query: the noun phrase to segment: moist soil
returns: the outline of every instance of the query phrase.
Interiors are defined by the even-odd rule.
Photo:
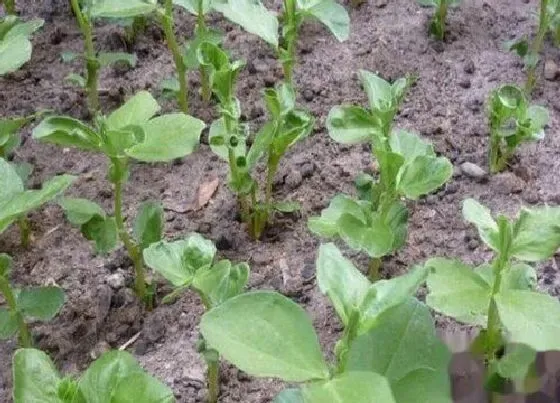
[[[537,2],[518,0],[469,0],[450,13],[447,40],[442,43],[431,39],[426,30],[431,10],[421,8],[412,0],[369,0],[355,9],[347,5],[351,18],[351,39],[339,44],[322,26],[310,21],[301,30],[295,74],[299,103],[318,118],[312,135],[287,153],[275,182],[275,198],[301,202],[301,213],[277,217],[261,241],[252,241],[238,218],[236,200],[227,186],[227,165],[212,154],[205,140],[196,153],[170,164],[135,164],[126,189],[126,215],[133,218],[140,202],[160,199],[165,207],[165,238],[173,240],[196,230],[216,243],[221,257],[251,263],[250,289],[276,289],[302,305],[311,316],[325,350],[330,352],[342,329],[327,299],[316,289],[314,261],[320,241],[306,229],[307,218],[319,214],[337,192],[353,192],[353,178],[361,171],[373,170],[368,146],[342,146],[329,139],[323,124],[331,107],[344,103],[366,104],[356,73],[360,68],[376,72],[388,80],[412,74],[418,78],[402,106],[395,126],[417,131],[455,164],[454,178],[438,192],[409,205],[411,213],[407,246],[383,263],[382,277],[390,278],[433,256],[458,257],[472,263],[481,263],[491,255],[461,216],[461,200],[473,196],[497,212],[514,215],[521,206],[560,202],[560,137],[560,72],[543,77],[542,64],[534,101],[548,107],[552,115],[545,141],[522,147],[508,171],[491,177],[460,169],[465,161],[486,168],[488,135],[485,100],[490,90],[503,83],[523,83],[525,75],[519,58],[503,50],[503,42],[535,30]],[[14,281],[22,285],[57,284],[66,290],[67,302],[55,321],[32,326],[38,347],[47,351],[64,373],[78,373],[103,351],[126,344],[147,370],[168,384],[175,392],[179,403],[204,401],[204,365],[194,347],[198,337],[198,323],[203,310],[197,296],[187,293],[172,305],[160,305],[146,313],[131,293],[131,263],[122,249],[103,257],[93,255],[91,245],[66,221],[59,206],[51,205],[31,214],[33,241],[28,251],[20,248],[18,228],[11,228],[0,238],[0,251],[10,253],[15,260]],[[44,108],[87,120],[84,94],[63,80],[68,73],[80,71],[80,63],[62,63],[61,51],[81,51],[82,39],[66,1],[17,1],[22,17],[40,16],[46,20],[45,27],[34,36],[33,59],[16,73],[0,79],[0,116],[28,115]],[[160,98],[164,111],[177,110],[174,102],[163,98],[158,84],[175,70],[161,33],[154,21],[133,47],[125,45],[122,28],[101,24],[97,28],[96,47],[101,50],[134,51],[139,59],[136,68],[105,68],[100,81],[102,108],[109,112],[139,90],[147,89]],[[93,200],[111,211],[111,188],[105,177],[107,164],[103,157],[35,142],[28,127],[23,133],[24,145],[15,153],[15,161],[27,161],[36,167],[30,183],[35,187],[54,174],[69,173],[80,176],[68,194]],[[225,48],[248,62],[239,79],[238,94],[246,121],[254,132],[267,120],[261,92],[283,78],[273,51],[259,39],[213,15],[208,23],[226,32]],[[279,381],[251,378],[227,363],[221,363],[221,402],[270,402],[283,385]],[[456,357],[452,376],[456,401],[482,402],[480,375],[474,362]],[[464,350],[474,331],[436,316],[439,331],[454,351]],[[0,343],[0,402],[11,400],[10,357],[16,347],[14,341]],[[557,259],[539,265],[539,288],[557,297],[560,293]],[[196,74],[191,74],[190,113],[209,124],[216,115],[214,105],[204,105],[196,92],[200,85]],[[195,201],[198,187],[218,178],[219,187],[207,205],[198,210],[186,209]],[[180,37],[190,37],[195,19],[179,11],[176,23]],[[545,394],[535,394],[528,401],[541,402],[558,401],[553,373]],[[560,63],[560,52],[547,42],[543,59],[552,67]],[[366,257],[341,246],[359,268],[368,266]],[[158,289],[158,299],[170,290],[161,280]]]

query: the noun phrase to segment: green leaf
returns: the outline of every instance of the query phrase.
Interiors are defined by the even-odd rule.
[[[291,213],[296,212],[301,210],[301,205],[299,202],[293,201],[281,201],[279,202],[274,202],[272,206],[274,210],[283,213]]]
[[[102,141],[99,135],[91,128],[78,120],[69,117],[59,116],[51,116],[43,120],[33,131],[33,138],[39,140],[67,147],[76,147],[85,150],[99,151]]]
[[[199,234],[192,234],[186,239],[173,242],[162,241],[157,243],[152,244],[144,250],[143,254],[146,265],[162,275],[176,287],[181,287],[190,285],[196,272],[211,265],[216,252],[216,248],[212,242],[205,239]]]
[[[5,253],[0,253],[0,277],[8,278],[11,271],[11,266],[12,268],[13,261],[12,257]]]
[[[76,73],[70,73],[63,79],[71,84],[81,88],[85,88],[87,85],[86,79],[81,75]]]
[[[363,332],[367,331],[378,323],[380,315],[392,308],[399,305],[408,300],[411,296],[415,295],[419,287],[426,281],[427,274],[427,268],[420,266],[416,266],[406,274],[387,280],[380,280],[372,284],[370,288],[365,296],[359,309],[361,317],[360,322],[359,331]]]
[[[4,231],[11,223],[21,216],[29,212],[38,208],[49,201],[53,199],[66,190],[76,178],[70,175],[61,175],[53,178],[45,182],[40,190],[29,190],[13,194],[8,198],[4,198],[4,195],[0,194],[0,233]]]
[[[72,61],[76,60],[81,57],[81,54],[80,54],[76,52],[65,50],[67,51],[62,51],[60,54],[62,62],[67,63],[74,62]]]
[[[531,366],[535,361],[537,352],[528,346],[521,344],[510,344],[506,346],[505,355],[498,360],[497,370],[502,378],[514,380],[522,380],[527,376]]]
[[[392,403],[396,403],[388,382],[385,378],[377,374],[369,372],[347,372],[328,381],[320,383],[313,383],[302,388],[305,403],[370,403],[375,402]]]
[[[13,395],[14,403],[28,403],[32,402],[51,403],[65,403],[58,397],[58,390],[61,380],[55,367],[48,355],[39,350],[29,348],[27,349],[20,349],[15,352],[12,361],[13,383]]]
[[[343,41],[347,40],[349,36],[350,18],[345,8],[333,0],[298,0],[298,8],[317,19],[327,27],[339,41]]]
[[[203,268],[197,272],[193,281],[193,285],[196,289],[201,291],[208,299],[212,307],[218,306],[227,300],[241,293],[246,285],[249,277],[249,266],[245,263],[240,263],[233,266],[229,260],[221,260],[216,265]]]
[[[292,86],[284,82],[282,82],[273,89],[271,88],[265,89],[264,95],[267,108],[271,115],[276,119],[285,116],[290,112],[294,110],[296,105],[296,99],[295,92]]]
[[[215,10],[223,14],[226,18],[242,27],[247,31],[260,37],[265,41],[276,48],[278,47],[278,21],[274,14],[266,9],[259,0],[214,0],[211,5]]]
[[[486,326],[488,311],[492,289],[490,284],[470,267],[458,261],[441,258],[434,258],[427,261],[425,265],[431,271],[426,282],[429,289],[429,294],[426,298],[426,304],[435,310],[462,322],[474,325]]]
[[[155,118],[144,124],[145,140],[141,143],[134,146],[126,150],[126,154],[136,159],[147,162],[168,161],[185,156],[193,152],[198,144],[202,130],[205,126],[203,122],[198,119],[192,117],[181,113],[175,113],[162,116]]]
[[[104,403],[122,400],[114,400],[113,395],[121,388],[129,389],[125,385],[120,385],[126,382],[132,376],[144,372],[132,355],[124,351],[109,351],[101,356],[98,360],[91,364],[80,380],[79,387],[87,403]],[[146,402],[157,402],[157,400],[142,400]],[[135,384],[139,386],[136,379]]]
[[[519,218],[515,224],[514,233],[514,239],[511,248],[511,255],[520,260],[535,262],[550,258],[560,246],[560,207],[553,207],[546,206],[535,208],[522,210]]]
[[[397,403],[421,402],[440,403],[452,403],[451,390],[449,383],[449,376],[447,370],[437,371],[422,368],[411,372],[400,380],[392,384],[392,389]]]
[[[66,198],[62,197],[58,202],[64,211],[69,222],[75,225],[81,225],[85,224],[95,217],[106,218],[106,214],[102,207],[96,203],[86,199],[74,198]]]
[[[324,237],[332,237],[338,234],[339,228],[339,219],[345,214],[355,216],[361,223],[366,221],[364,210],[359,202],[344,194],[337,194],[331,201],[329,207],[323,210],[320,217],[313,217],[309,219],[308,224],[309,229],[314,233]]]
[[[118,232],[115,219],[112,217],[105,217],[95,216],[90,220],[81,226],[81,231],[85,238],[95,242],[95,249],[98,254],[104,255],[116,248],[118,241]]]
[[[0,205],[11,199],[14,195],[20,193],[24,191],[24,186],[21,177],[17,173],[12,164],[3,158],[0,158]]]
[[[500,292],[494,297],[501,322],[506,332],[508,341],[529,346],[537,351],[560,350],[560,304],[557,299],[545,294],[529,291],[509,290]]]
[[[0,118],[0,157],[5,156],[15,148],[19,146],[20,140],[17,134],[20,129],[28,123],[29,119],[25,118]]]
[[[492,217],[490,210],[473,199],[468,199],[463,201],[463,215],[465,220],[473,224],[477,227],[480,236],[483,241],[495,251],[499,251],[499,232],[497,223]]]
[[[95,18],[128,18],[147,14],[155,10],[156,6],[155,2],[140,0],[97,0],[92,4],[90,11],[90,15]]]
[[[329,378],[329,371],[322,355],[318,340],[310,319],[303,309],[287,298],[275,292],[250,292],[233,298],[203,315],[200,326],[202,335],[210,347],[216,350],[238,368],[252,375],[262,377],[276,377],[289,382],[299,382]]]
[[[404,166],[399,173],[397,189],[408,198],[414,200],[418,199],[421,196],[433,192],[450,179],[453,173],[453,166],[449,160],[444,157],[420,156],[415,158],[412,162]]]
[[[105,122],[108,130],[116,130],[124,128],[128,126],[142,126],[160,110],[158,103],[148,91],[140,91],[119,108],[111,113]]]
[[[371,116],[369,112],[360,107],[354,106],[336,106],[331,109],[327,118],[326,124],[330,137],[337,142],[344,144],[354,144],[366,142],[371,142],[373,136],[377,136],[379,132],[379,126],[377,121]]]
[[[142,249],[144,249],[153,243],[160,241],[163,235],[163,208],[161,204],[156,202],[148,202],[141,203],[139,210],[134,223],[133,233],[136,240]]]
[[[44,287],[37,287],[22,289],[19,293],[17,299],[17,308],[27,317],[31,317],[39,320],[46,321],[51,320],[59,311],[63,305],[65,300],[64,292],[61,288],[53,286],[46,286]]]
[[[318,285],[322,293],[328,296],[332,303],[343,324],[347,325],[351,313],[359,308],[370,286],[370,282],[349,260],[345,258],[334,244],[328,243],[320,246],[316,263],[317,271],[317,279]]]
[[[346,370],[355,371],[374,372],[384,376],[392,385],[414,371],[421,369],[427,369],[439,372],[441,376],[448,378],[447,369],[451,356],[446,346],[437,338],[434,322],[428,308],[416,299],[409,296],[401,303],[387,310],[379,316],[377,324],[367,332],[355,339],[350,348]],[[447,381],[447,393],[449,396],[450,389],[449,382]]]
[[[370,257],[375,258],[384,256],[390,252],[394,241],[392,232],[390,227],[382,220],[380,216],[374,213],[369,219],[367,223],[360,220],[353,215],[347,214],[343,214],[339,219],[337,223],[340,237],[353,249],[366,251]]]
[[[0,36],[0,76],[17,70],[23,65],[31,59],[32,47],[29,36],[43,25],[44,21],[39,19],[30,21],[26,23],[22,23],[11,17],[6,17],[5,21],[0,24],[0,29],[7,28],[6,24],[12,26],[5,34]]]
[[[391,84],[375,74],[365,70],[359,70],[359,77],[366,92],[368,97],[370,107],[372,111],[384,112],[394,108],[394,99]]]
[[[34,169],[32,165],[28,163],[24,162],[20,162],[22,163],[17,163],[13,164],[13,167],[16,172],[24,184],[28,182],[30,176]]]
[[[17,313],[14,313],[4,308],[0,308],[0,340],[8,339],[15,335],[18,330],[19,323],[18,320]]]
[[[187,69],[192,70],[199,68],[200,64],[198,57],[198,53],[200,46],[204,43],[208,42],[214,45],[220,45],[224,38],[223,32],[216,30],[207,28],[205,29],[196,29],[194,38],[185,44],[185,47],[183,55],[183,60]],[[205,0],[207,5],[210,1]]]
[[[203,3],[202,4],[202,13],[205,14],[211,9],[211,0],[173,0],[173,4],[180,6],[187,10],[189,12],[194,15],[198,15],[199,7],[199,2]]]
[[[273,403],[305,403],[301,389],[297,388],[288,388],[283,390],[277,395],[273,401]]]
[[[133,54],[122,52],[100,52],[97,56],[98,61],[102,67],[104,67],[121,62],[126,64],[131,67],[136,66],[137,58],[135,54]]]
[[[111,402],[126,403],[174,403],[175,399],[173,391],[166,385],[142,370],[128,375],[117,384],[112,394]]]
[[[401,130],[396,130],[389,137],[389,145],[392,152],[400,154],[404,159],[404,163],[412,163],[417,157],[428,156],[435,156],[432,144],[421,139],[417,134]]]

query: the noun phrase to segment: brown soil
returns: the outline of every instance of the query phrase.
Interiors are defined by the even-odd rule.
[[[139,202],[149,199],[164,201],[167,239],[177,239],[194,230],[217,242],[221,255],[236,261],[248,260],[252,269],[250,288],[277,289],[301,304],[311,315],[324,346],[330,351],[341,330],[331,307],[314,285],[314,260],[319,241],[306,229],[306,218],[319,214],[336,192],[352,192],[353,177],[371,164],[369,148],[341,146],[330,140],[323,126],[330,107],[343,103],[365,103],[355,72],[359,69],[373,70],[389,80],[415,73],[419,79],[410,92],[397,119],[397,126],[417,131],[434,143],[437,151],[449,157],[458,168],[465,160],[485,167],[488,134],[484,102],[489,91],[500,84],[525,80],[519,58],[503,50],[503,42],[535,28],[535,3],[521,0],[467,0],[449,16],[449,34],[445,44],[431,40],[425,28],[431,11],[422,9],[411,0],[372,0],[350,11],[352,35],[346,43],[339,43],[320,26],[309,22],[302,29],[296,73],[300,103],[318,117],[313,136],[295,147],[284,160],[276,182],[275,197],[302,202],[302,215],[281,217],[260,243],[250,240],[243,225],[236,220],[236,203],[226,184],[227,167],[204,145],[194,154],[175,164],[135,165],[126,193],[127,214],[132,217]],[[17,228],[5,232],[0,240],[0,250],[12,254],[16,263],[14,278],[18,284],[41,284],[54,281],[66,290],[67,302],[59,316],[51,323],[32,326],[40,348],[47,350],[64,373],[81,371],[102,349],[119,347],[141,331],[138,340],[129,347],[143,366],[172,387],[180,402],[198,402],[204,399],[203,364],[194,349],[202,307],[195,295],[186,295],[173,305],[159,307],[145,314],[129,289],[108,286],[110,276],[125,275],[127,285],[131,285],[130,264],[122,249],[106,257],[94,257],[91,246],[65,219],[59,207],[52,205],[31,215],[34,237],[30,250],[19,247]],[[524,146],[510,171],[488,178],[474,179],[457,169],[452,181],[439,192],[411,205],[409,244],[384,264],[382,275],[389,278],[434,255],[456,256],[477,264],[490,256],[473,231],[462,219],[460,209],[462,199],[476,197],[494,210],[514,214],[523,204],[560,203],[560,137],[560,82],[540,80],[534,99],[549,108],[552,116],[545,140],[536,145]],[[64,50],[80,51],[83,42],[65,1],[18,1],[24,17],[41,16],[47,20],[44,29],[35,35],[33,60],[17,73],[0,80],[0,116],[25,115],[44,108],[81,118],[85,117],[84,97],[63,78],[81,66],[64,64],[59,55]],[[18,150],[15,159],[35,164],[34,185],[53,175],[64,172],[81,176],[68,193],[94,200],[111,210],[111,190],[105,178],[106,163],[102,157],[33,142],[27,128],[24,146]],[[214,15],[209,22],[227,31],[226,47],[236,56],[250,61],[240,78],[238,92],[245,118],[254,130],[266,120],[261,90],[281,79],[281,69],[267,44]],[[106,69],[101,78],[102,106],[108,112],[138,90],[147,89],[160,96],[158,82],[172,74],[174,68],[159,29],[152,25],[132,50],[139,56],[136,69]],[[282,386],[278,381],[256,380],[223,363],[221,402],[269,402]],[[178,213],[173,210],[192,201],[199,185],[217,175],[221,184],[208,206],[197,212]],[[0,401],[10,401],[10,357],[16,345],[13,341],[0,344],[0,392]],[[106,25],[96,29],[98,49],[126,50],[119,28]],[[549,261],[539,267],[539,286],[553,295],[560,295],[557,261]],[[213,106],[203,105],[193,90],[190,97],[192,114],[210,123],[215,114]],[[438,317],[438,325],[449,340],[467,330]],[[190,36],[195,21],[181,12],[176,22],[181,36]],[[544,58],[560,64],[560,52],[547,43]],[[361,268],[366,266],[365,256],[344,250]],[[174,104],[162,99],[165,111],[174,110]],[[464,402],[477,402],[479,398],[463,395]],[[192,75],[191,86],[198,88],[197,78]]]

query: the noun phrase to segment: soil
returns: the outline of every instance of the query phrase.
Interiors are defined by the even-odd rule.
[[[443,44],[428,37],[427,24],[432,11],[421,8],[412,0],[370,0],[350,11],[351,39],[340,44],[321,26],[310,21],[303,26],[298,47],[298,62],[295,72],[300,104],[318,117],[314,134],[287,153],[276,180],[275,198],[300,201],[302,214],[279,217],[260,242],[252,241],[237,218],[236,202],[226,183],[227,168],[203,143],[198,152],[171,164],[142,164],[134,165],[126,193],[126,214],[132,218],[140,201],[161,199],[165,205],[166,237],[174,240],[196,230],[217,243],[220,255],[235,261],[247,260],[252,268],[250,288],[275,289],[294,299],[310,313],[324,347],[330,352],[342,329],[329,303],[314,283],[314,260],[320,241],[306,229],[307,217],[319,214],[336,192],[353,192],[353,179],[360,171],[372,169],[369,147],[338,145],[328,137],[323,124],[331,107],[344,103],[366,103],[355,72],[362,68],[376,72],[388,80],[414,73],[418,78],[399,113],[396,126],[413,130],[434,143],[436,150],[451,159],[455,167],[454,179],[438,192],[410,205],[409,244],[383,264],[382,277],[391,277],[432,256],[456,257],[479,264],[490,256],[473,229],[461,219],[461,200],[472,196],[497,211],[512,215],[523,205],[560,204],[560,137],[560,80],[540,78],[534,101],[548,107],[552,115],[545,141],[522,147],[509,171],[495,176],[471,177],[459,167],[466,161],[486,168],[488,132],[484,102],[490,90],[505,82],[523,83],[525,76],[519,58],[503,50],[503,42],[535,30],[536,3],[522,0],[470,0],[450,13],[447,39]],[[17,228],[11,228],[0,238],[0,250],[10,253],[15,259],[14,279],[17,284],[33,285],[54,282],[66,290],[67,301],[60,315],[51,323],[32,326],[39,347],[47,351],[64,373],[81,371],[106,348],[118,348],[140,332],[139,338],[128,347],[146,369],[171,386],[180,402],[201,402],[204,398],[204,365],[194,349],[202,307],[195,295],[187,294],[172,305],[161,305],[146,314],[127,287],[132,283],[130,262],[122,249],[103,257],[93,255],[91,245],[65,220],[59,207],[52,205],[30,215],[34,238],[29,251],[20,248]],[[66,1],[17,1],[22,17],[42,16],[47,24],[34,37],[33,59],[14,75],[0,79],[0,116],[26,115],[43,108],[81,118],[87,118],[84,95],[64,81],[65,75],[80,69],[79,62],[64,64],[59,54],[64,50],[81,51],[82,39]],[[113,68],[104,70],[100,82],[103,110],[110,111],[141,88],[160,96],[159,82],[172,75],[174,68],[160,29],[153,24],[131,49],[126,49],[121,28],[101,24],[96,28],[98,49],[136,52],[139,64],[133,69]],[[15,160],[33,163],[32,187],[63,171],[81,176],[68,194],[94,200],[111,211],[111,191],[105,178],[106,162],[103,157],[34,142],[28,127],[24,132],[24,145],[16,151]],[[226,49],[249,62],[239,78],[238,93],[246,120],[255,131],[266,119],[261,91],[281,79],[281,69],[272,50],[260,40],[212,14],[209,23],[226,31]],[[256,380],[223,362],[221,402],[270,402],[283,385],[275,380]],[[464,367],[454,372],[456,401],[480,402],[474,371]],[[474,332],[444,318],[437,318],[438,329],[456,352],[462,350]],[[12,341],[0,343],[0,402],[10,401],[11,378],[9,361],[16,344]],[[559,296],[558,257],[539,266],[539,287],[555,296]],[[218,176],[220,185],[207,206],[197,211],[179,212],[195,198],[198,186]],[[194,90],[190,93],[191,113],[209,124],[216,115],[213,106],[204,105]],[[178,11],[177,28],[183,38],[191,35],[195,19]],[[560,65],[560,51],[547,43],[543,59]],[[343,251],[360,267],[366,268],[366,257],[343,247]],[[174,102],[160,98],[165,111],[175,110]],[[541,394],[533,396],[535,402],[558,401]],[[195,73],[189,79],[193,89],[200,87]],[[170,290],[161,284],[159,296]]]

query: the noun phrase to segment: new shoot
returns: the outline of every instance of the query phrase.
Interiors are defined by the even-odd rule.
[[[356,106],[336,106],[330,111],[326,124],[331,138],[340,143],[346,144],[369,143],[378,166],[378,173],[376,178],[364,173],[360,174],[356,180],[358,198],[343,194],[336,195],[332,200],[329,207],[323,211],[320,217],[309,218],[308,226],[310,230],[319,236],[329,238],[338,237],[342,239],[353,249],[365,251],[372,259],[368,268],[370,279],[377,280],[382,257],[402,247],[406,243],[408,212],[405,203],[406,199],[415,200],[438,189],[451,177],[453,169],[449,159],[437,156],[432,145],[411,132],[392,129],[392,123],[411,80],[402,78],[391,84],[374,74],[363,70],[359,74],[369,100],[369,109]]]
[[[173,242],[162,241],[154,244],[144,250],[144,257],[146,264],[169,281],[175,289],[172,293],[164,298],[164,302],[169,302],[177,298],[188,289],[194,290],[199,296],[207,311],[217,307],[231,298],[243,292],[249,278],[249,266],[245,263],[232,264],[229,260],[215,260],[216,248],[212,242],[197,234],[190,234],[186,239]],[[208,403],[217,403],[219,395],[219,353],[206,343],[202,338],[198,344],[198,350],[203,356],[207,364]]]
[[[430,7],[435,8],[435,11],[429,26],[430,33],[440,40],[443,41],[445,37],[446,23],[448,12],[450,8],[454,8],[459,6],[461,0],[417,0],[420,6],[426,7]]]
[[[549,120],[549,114],[546,108],[536,105],[530,105],[525,92],[515,85],[504,85],[493,91],[490,95],[488,106],[489,121],[490,127],[489,158],[490,172],[495,173],[504,170],[515,151],[522,143],[539,141],[543,139],[545,135],[544,129]]]
[[[89,126],[73,118],[62,116],[54,116],[46,118],[33,130],[33,137],[39,140],[60,145],[64,147],[72,147],[105,155],[109,164],[108,171],[108,179],[113,185],[114,210],[112,216],[107,214],[100,205],[85,199],[63,199],[60,203],[71,223],[78,225],[86,238],[95,242],[97,252],[106,253],[117,247],[118,239],[123,243],[133,263],[135,272],[135,287],[138,297],[149,304],[150,296],[147,292],[145,270],[141,251],[152,243],[161,240],[163,228],[163,209],[159,203],[147,202],[141,205],[133,226],[133,236],[131,236],[125,224],[123,201],[124,188],[129,176],[129,166],[130,160],[149,162],[166,162],[189,155],[197,147],[204,122],[182,113],[176,113],[155,117],[160,108],[155,99],[147,91],[141,91],[108,116],[98,116],[95,126]]]

